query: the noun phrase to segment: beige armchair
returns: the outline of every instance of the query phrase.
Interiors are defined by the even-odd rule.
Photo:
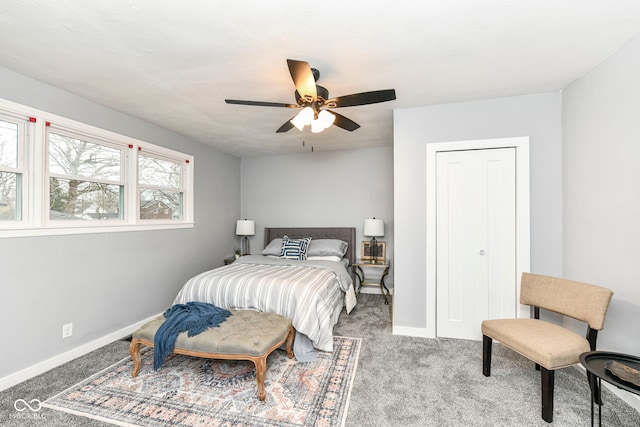
[[[491,370],[492,339],[498,341],[503,345],[533,361],[541,372],[542,418],[550,423],[553,419],[554,370],[578,363],[580,354],[595,350],[598,331],[603,328],[605,317],[613,292],[605,288],[584,283],[558,278],[528,273],[522,273],[520,303],[534,307],[534,318],[504,319],[486,320],[482,322],[483,344],[483,375],[489,377]],[[539,319],[540,307],[587,323],[586,339],[571,330],[553,323]]]

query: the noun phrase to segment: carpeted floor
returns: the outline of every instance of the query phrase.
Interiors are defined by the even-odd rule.
[[[495,344],[491,377],[485,378],[482,374],[481,342],[446,339],[426,339],[391,335],[391,307],[384,304],[381,296],[360,294],[358,305],[349,317],[343,313],[335,330],[336,335],[362,338],[359,364],[353,388],[346,426],[372,426],[547,426],[540,417],[539,374],[528,360]],[[15,399],[38,399],[43,401],[96,372],[128,356],[128,341],[118,341],[0,393],[0,423],[3,427],[42,426],[107,426],[101,422],[43,408],[35,414],[28,410],[17,412],[14,407]],[[589,426],[590,422],[589,390],[584,372],[575,366],[557,372],[555,386],[555,406],[553,427]],[[606,389],[603,393],[603,426],[640,426],[640,414]]]
[[[352,392],[352,399],[347,420],[347,426],[440,426],[550,426],[540,418],[540,374],[527,359],[497,344],[493,346],[492,376],[487,378],[482,375],[482,343],[478,341],[417,338],[391,335],[391,306],[385,306],[381,296],[360,294],[358,306],[350,316],[343,316],[335,329],[336,334],[363,338],[359,365]],[[585,372],[576,366],[556,371],[554,421],[551,425],[557,427],[590,426],[590,393]],[[603,390],[603,426],[640,427],[640,414],[607,390]]]

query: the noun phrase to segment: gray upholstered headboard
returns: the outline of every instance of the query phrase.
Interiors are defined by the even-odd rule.
[[[265,227],[264,244],[265,246],[275,238],[282,237],[286,235],[291,238],[297,238],[310,237],[314,239],[339,239],[348,243],[348,248],[345,256],[349,261],[350,265],[354,263],[356,251],[355,244],[356,232],[355,227],[302,227],[280,228],[269,228]]]

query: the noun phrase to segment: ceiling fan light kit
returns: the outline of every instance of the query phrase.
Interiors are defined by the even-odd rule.
[[[396,100],[395,89],[390,89],[358,93],[330,99],[328,89],[315,84],[320,75],[319,70],[311,68],[307,62],[288,59],[287,61],[290,73],[296,89],[295,94],[296,104],[255,101],[250,101],[226,99],[225,103],[242,105],[293,108],[302,108],[302,110],[275,131],[279,133],[286,132],[294,127],[301,131],[309,124],[313,133],[321,132],[334,124],[339,127],[348,131],[353,131],[361,126],[348,118],[337,113],[328,111],[327,109],[364,105]]]
[[[312,123],[314,119],[314,110],[310,107],[305,107],[295,116],[290,121],[298,130],[303,131],[304,126],[308,125]]]
[[[310,125],[312,133],[319,133],[331,126],[335,120],[335,115],[325,110],[321,110],[319,113],[314,111],[312,107],[305,107],[293,118],[289,121],[299,130],[302,131],[306,125]]]
[[[313,131],[313,125],[317,122],[320,129],[319,131],[326,129],[332,125],[335,121],[335,115],[326,110],[322,110],[319,114],[317,119],[312,122],[312,133]]]

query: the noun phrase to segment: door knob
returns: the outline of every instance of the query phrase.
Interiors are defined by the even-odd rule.
[[[479,253],[481,255],[485,255],[485,251],[484,250],[480,250]]]

